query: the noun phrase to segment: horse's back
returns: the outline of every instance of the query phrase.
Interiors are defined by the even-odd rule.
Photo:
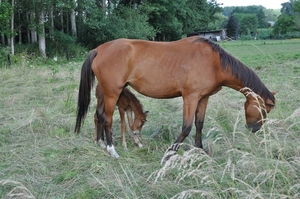
[[[121,92],[118,90],[128,84],[137,91],[147,96],[158,98],[169,98],[181,96],[185,85],[192,83],[199,86],[207,87],[205,79],[209,78],[213,80],[215,75],[214,60],[219,58],[208,45],[203,42],[196,42],[197,37],[192,37],[172,42],[158,42],[141,40],[119,39],[101,45],[97,48],[98,54],[94,60],[92,67],[93,71],[102,85],[110,85],[106,87],[115,90],[104,90],[103,93],[114,92]],[[192,87],[192,89],[202,90],[201,89]],[[185,91],[189,93],[194,91]]]

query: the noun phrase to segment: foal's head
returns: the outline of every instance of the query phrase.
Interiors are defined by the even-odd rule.
[[[144,111],[146,112],[142,112],[142,114],[136,114],[135,112],[135,117],[134,122],[132,127],[130,127],[134,135],[135,135],[139,134],[144,124],[147,120],[146,119],[149,111]]]
[[[265,102],[260,96],[255,93],[250,89],[246,87],[240,90],[246,97],[246,101],[244,105],[245,110],[246,122],[246,127],[252,130],[253,133],[257,131],[261,128],[264,123],[267,116],[267,115],[275,105],[273,101],[271,99],[267,99]]]

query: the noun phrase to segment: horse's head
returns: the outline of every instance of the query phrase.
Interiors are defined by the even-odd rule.
[[[146,119],[149,112],[150,111],[147,111],[143,112],[143,114],[138,116],[136,115],[135,114],[134,124],[133,122],[133,127],[132,131],[134,135],[135,135],[139,134],[144,124],[147,120]]]
[[[275,105],[271,99],[268,99],[265,101],[258,95],[255,93],[250,89],[246,87],[240,90],[245,96],[246,97],[246,101],[244,105],[245,111],[246,123],[246,127],[252,130],[253,133],[259,130],[262,126],[267,116],[267,115],[270,111]]]

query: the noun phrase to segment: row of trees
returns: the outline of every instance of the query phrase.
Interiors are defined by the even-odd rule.
[[[246,7],[233,7],[232,11],[228,14],[230,14],[227,26],[227,32],[228,36],[235,38],[238,36],[236,35],[242,35],[253,34],[260,28],[267,28],[271,25],[267,22],[265,12],[264,13],[265,8],[261,6],[248,6]]]
[[[227,29],[227,35],[233,38],[237,38],[237,36],[248,36],[252,38],[259,33],[262,38],[269,38],[271,37],[278,38],[285,34],[290,33],[288,34],[295,33],[295,36],[299,35],[300,27],[300,0],[291,0],[288,2],[282,3],[282,7],[280,11],[279,17],[275,19],[270,16],[266,15],[265,11],[267,11],[264,7],[260,6],[234,7],[228,7],[223,10],[223,13],[229,17],[229,19],[226,27]],[[271,26],[274,24],[273,28]]]
[[[300,31],[300,0],[292,0],[282,4],[281,13],[272,30],[268,21],[275,20],[272,12],[261,6],[233,7],[226,7],[222,9],[216,0],[127,0],[15,0],[0,0],[0,28],[1,42],[2,46],[7,45],[11,46],[11,53],[14,54],[14,43],[29,44],[37,44],[42,56],[51,55],[51,49],[66,49],[72,44],[79,42],[90,49],[100,44],[120,37],[146,39],[163,41],[166,40],[176,40],[187,34],[195,31],[212,30],[227,28],[227,36],[236,38],[239,35],[255,35],[263,30],[272,31],[276,34],[284,34],[291,31]]]
[[[14,42],[26,44],[31,43],[38,43],[42,56],[46,57],[46,43],[50,45],[54,43],[60,46],[65,45],[64,39],[70,41],[73,39],[91,48],[104,42],[121,37],[146,39],[165,40],[175,40],[181,38],[183,34],[188,33],[196,29],[206,29],[218,19],[216,13],[220,13],[221,9],[215,0],[190,0],[186,1],[178,0],[105,0],[7,0],[0,0],[0,27],[1,41],[2,45],[11,45],[13,54]]]

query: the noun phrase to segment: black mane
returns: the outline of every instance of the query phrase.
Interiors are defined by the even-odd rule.
[[[271,99],[275,104],[275,98],[273,94],[269,91],[260,79],[255,72],[240,61],[233,56],[231,55],[222,48],[217,44],[210,40],[203,37],[199,37],[194,41],[197,42],[204,42],[210,45],[215,52],[219,52],[221,61],[222,68],[225,70],[229,67],[231,69],[233,76],[242,81],[245,87],[247,87],[251,89],[257,94],[261,96],[264,100],[269,99]]]

